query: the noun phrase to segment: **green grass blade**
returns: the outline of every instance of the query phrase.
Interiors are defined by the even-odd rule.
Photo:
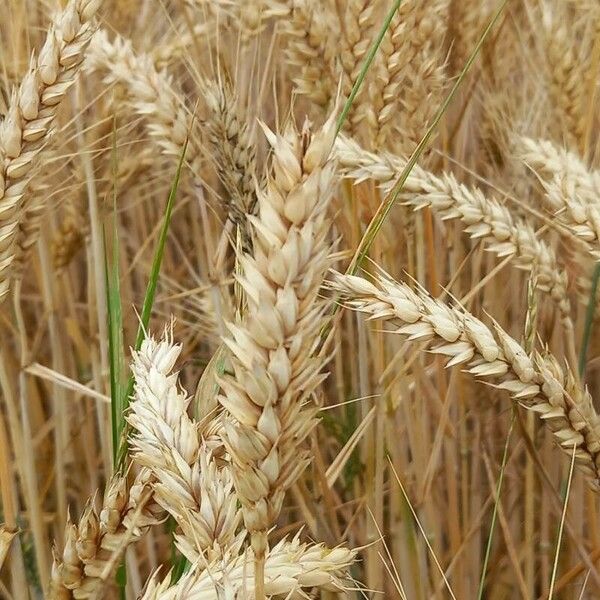
[[[112,166],[113,178],[113,193],[112,246],[112,256],[110,262],[108,257],[106,228],[103,229],[103,234],[108,317],[109,343],[110,390],[111,400],[111,417],[113,464],[117,461],[118,448],[125,422],[123,417],[124,403],[122,382],[124,349],[123,344],[123,329],[119,269],[119,246],[116,201],[117,194],[116,187],[116,165],[117,161],[116,142],[116,132],[113,128]]]
[[[418,160],[458,90],[470,68],[475,60],[483,44],[498,20],[509,0],[503,0],[482,34],[455,82],[439,108],[425,134],[414,151],[393,188],[388,194],[378,209],[370,223],[348,268],[347,273],[355,274],[366,257],[375,238],[396,201],[412,169]]]
[[[157,289],[159,275],[174,205],[179,185],[183,165],[188,144],[188,140],[186,138],[179,160],[176,172],[170,188],[163,218],[163,223],[155,250],[151,269],[140,316],[140,321],[134,346],[134,350],[139,350],[148,327]],[[123,467],[127,453],[127,429],[125,428],[120,439],[118,458],[119,467]],[[123,394],[123,410],[127,409],[134,385],[134,378],[130,375],[126,389]]]
[[[113,121],[111,164],[113,180],[113,207],[112,230],[112,255],[110,263],[108,257],[106,228],[103,228],[103,236],[109,336],[109,362],[111,406],[111,424],[113,459],[113,465],[116,469],[118,462],[119,442],[122,438],[126,425],[124,414],[126,404],[122,379],[123,375],[124,353],[122,307],[120,288],[119,261],[120,256],[117,217],[117,166],[116,125]],[[119,589],[119,597],[124,600],[126,596],[125,591],[127,576],[125,562],[119,565],[116,575],[116,582]]]

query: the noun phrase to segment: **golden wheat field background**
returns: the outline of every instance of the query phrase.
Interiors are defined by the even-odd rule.
[[[594,0],[0,0],[0,597],[9,599],[244,600],[286,599],[533,600],[600,598],[600,300],[600,97],[600,2]]]

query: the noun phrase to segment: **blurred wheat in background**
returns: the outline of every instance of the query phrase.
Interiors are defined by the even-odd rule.
[[[0,597],[8,600],[67,599],[221,600],[398,598],[404,600],[600,599],[600,292],[600,98],[600,3],[585,0],[0,0]]]

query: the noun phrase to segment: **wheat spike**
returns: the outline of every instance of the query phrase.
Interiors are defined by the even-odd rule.
[[[586,91],[586,79],[582,66],[585,62],[573,41],[571,28],[573,26],[562,12],[558,10],[559,14],[553,15],[547,33],[546,55],[549,69],[549,90],[552,100],[552,106],[557,109],[557,118],[555,122],[561,126],[556,134],[567,140],[572,148],[576,149],[580,148],[583,142],[585,133],[585,125],[584,106]]]
[[[242,274],[238,279],[246,294],[248,305],[244,317],[228,325],[230,336],[224,340],[231,351],[232,374],[225,374],[220,381],[223,393],[219,401],[238,423],[226,423],[224,435],[227,448],[232,457],[235,486],[241,502],[246,527],[252,535],[252,543],[258,561],[263,560],[267,545],[267,531],[280,512],[285,492],[300,475],[310,460],[309,451],[302,449],[302,443],[315,425],[316,407],[308,400],[323,378],[320,372],[324,360],[311,357],[323,319],[324,302],[317,295],[328,266],[331,247],[328,238],[329,223],[327,212],[335,181],[335,164],[329,157],[335,134],[335,120],[333,114],[321,130],[312,135],[306,123],[300,136],[290,128],[281,136],[264,129],[273,150],[272,171],[265,190],[259,193],[259,215],[250,218],[255,234],[255,255],[239,257]]]
[[[107,84],[121,83],[126,86],[134,110],[140,115],[144,116],[149,135],[153,139],[164,154],[179,159],[190,127],[191,119],[182,100],[174,91],[171,77],[164,71],[157,71],[150,56],[135,53],[130,40],[126,40],[118,36],[111,43],[106,32],[102,30],[96,34],[90,48],[89,57],[85,68],[102,73]],[[199,171],[198,164],[200,153],[191,138],[191,147],[188,153],[193,172],[197,175]]]
[[[251,242],[247,224],[247,216],[254,213],[257,201],[256,194],[256,154],[247,121],[241,113],[231,93],[224,84],[213,81],[206,81],[203,86],[203,91],[212,116],[207,124],[215,167],[226,192],[225,205],[231,218],[238,226],[242,235],[242,241],[245,248],[251,248]]]
[[[595,411],[590,394],[577,381],[570,371],[564,372],[551,354],[536,354],[532,359],[495,321],[491,330],[474,316],[458,307],[451,307],[433,298],[421,290],[414,291],[406,284],[396,282],[384,274],[378,275],[374,284],[358,277],[334,273],[330,287],[344,296],[349,306],[376,319],[384,319],[397,325],[397,331],[415,341],[427,341],[432,344],[432,352],[448,357],[447,367],[462,364],[469,373],[479,378],[493,381],[498,388],[508,391],[513,399],[538,414],[550,431],[559,447],[569,454],[575,449],[575,462],[595,491],[600,491],[600,418]]]
[[[328,2],[315,3],[309,0],[292,0],[289,15],[284,21],[284,30],[286,42],[285,52],[287,64],[291,70],[297,93],[304,95],[317,105],[323,108],[328,106],[335,91],[337,82],[334,78],[331,67],[336,51],[331,31],[339,33],[339,22],[333,15]]]
[[[590,188],[600,190],[600,172],[588,169],[586,165],[576,153],[567,150],[546,139],[536,139],[525,136],[513,136],[513,152],[516,158],[523,161],[544,180],[551,180],[556,176],[569,179],[571,184],[578,188]]]
[[[334,592],[343,592],[348,582],[347,570],[354,559],[354,552],[341,547],[330,549],[320,544],[302,544],[297,537],[290,541],[282,540],[268,552],[265,562],[265,592],[269,597],[296,598],[306,597],[307,592],[312,588]],[[245,553],[239,556],[228,556],[223,560],[199,571],[193,569],[174,586],[170,587],[170,576],[160,583],[152,579],[141,600],[212,600],[216,598],[255,598],[254,557],[250,548]]]
[[[421,139],[439,103],[439,99],[445,83],[445,75],[443,65],[442,46],[444,22],[448,8],[448,0],[437,0],[427,3],[416,0],[409,0],[402,3],[385,35],[375,67],[375,77],[368,87],[371,100],[361,107],[373,138],[371,145],[377,149],[387,149],[410,154]]]
[[[29,207],[26,192],[36,158],[48,139],[58,108],[66,94],[75,81],[94,30],[93,20],[102,0],[70,0],[66,7],[56,15],[48,31],[45,42],[37,57],[32,57],[29,70],[17,90],[13,93],[6,117],[0,128],[0,303],[6,296],[9,289],[13,263],[17,252],[17,242],[21,222],[26,219],[28,210],[38,211],[37,206]]]
[[[181,529],[175,538],[179,549],[190,561],[195,562],[200,556],[209,561],[219,557],[229,548],[237,548],[244,537],[236,535],[240,517],[229,468],[216,465],[215,453],[219,448],[213,448],[200,437],[200,425],[191,420],[186,411],[190,399],[177,387],[177,374],[172,372],[182,347],[174,344],[168,331],[159,342],[148,336],[143,342],[139,352],[134,352],[132,368],[135,379],[134,395],[131,402],[128,421],[135,431],[131,438],[131,448],[134,461],[151,471],[156,481],[153,485],[155,501],[174,517]]]
[[[153,502],[150,485],[150,473],[143,469],[129,488],[125,476],[115,475],[108,486],[100,514],[94,510],[92,500],[88,503],[78,524],[68,523],[65,530],[64,549],[60,557],[55,554],[51,579],[49,600],[57,600],[98,598],[103,595],[128,545],[138,540],[150,526],[159,523],[163,516],[162,509]]]

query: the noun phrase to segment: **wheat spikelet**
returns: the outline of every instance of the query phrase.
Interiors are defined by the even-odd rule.
[[[290,541],[282,540],[267,553],[265,564],[265,592],[270,597],[298,598],[307,597],[307,592],[312,588],[342,593],[348,580],[347,569],[354,560],[354,552],[341,547],[329,549],[320,544],[309,545],[300,543],[297,537]],[[170,577],[161,583],[152,580],[141,600],[212,600],[216,598],[255,598],[254,556],[249,548],[245,553],[239,556],[227,556],[225,560],[211,565],[199,572],[193,570],[182,578],[175,586],[169,587]]]
[[[177,374],[171,373],[182,347],[174,344],[166,331],[164,338],[158,342],[149,336],[145,339],[139,352],[134,352],[132,368],[135,379],[134,396],[131,401],[128,421],[135,431],[131,439],[131,448],[134,460],[151,471],[156,481],[153,485],[155,501],[174,517],[182,531],[175,537],[179,550],[194,563],[200,555],[209,561],[219,557],[229,548],[237,548],[243,539],[236,535],[240,517],[229,469],[217,467],[213,450],[200,438],[198,425],[185,413],[190,399],[177,388]]]
[[[575,456],[576,463],[595,491],[600,491],[600,418],[595,411],[590,394],[579,385],[570,371],[564,372],[551,354],[537,354],[532,358],[494,321],[493,331],[469,313],[457,307],[451,307],[432,298],[423,290],[413,291],[405,284],[396,282],[384,275],[379,275],[374,284],[358,277],[334,273],[331,287],[345,297],[349,306],[374,318],[388,320],[398,326],[398,332],[407,336],[411,340],[426,340],[433,343],[432,352],[449,357],[446,366],[464,365],[468,372],[479,378],[493,381],[498,388],[508,391],[514,399],[529,409],[538,413],[561,449],[570,454],[576,447]]]
[[[13,93],[6,117],[0,128],[0,302],[8,294],[20,223],[27,215],[28,209],[26,191],[36,157],[48,139],[59,105],[75,81],[94,30],[92,20],[100,4],[100,0],[70,0],[66,7],[55,17],[48,31],[45,42],[37,57],[33,55],[28,73],[23,79],[18,90]]]
[[[339,28],[339,23],[333,16],[328,2],[316,3],[309,0],[294,0],[291,4],[288,18],[284,20],[284,32],[286,36],[286,47],[285,51],[287,66],[293,71],[293,79],[298,93],[306,96],[315,104],[324,108],[329,104],[336,88],[336,83],[331,70],[331,65],[334,59],[336,48],[332,42],[335,36],[330,35],[332,31],[337,32]]]
[[[478,188],[468,187],[458,182],[450,172],[438,176],[415,165],[402,188],[399,198],[402,203],[416,210],[429,206],[444,220],[459,218],[466,226],[465,231],[473,237],[488,242],[488,249],[499,257],[513,256],[513,264],[518,268],[528,271],[535,269],[538,277],[537,284],[540,289],[548,291],[560,310],[562,316],[571,330],[570,304],[567,292],[567,274],[559,268],[554,251],[537,237],[531,226],[523,220],[515,220],[507,208],[494,199],[486,196]],[[377,154],[366,152],[350,139],[341,135],[336,142],[335,151],[344,174],[359,181],[368,178],[380,183],[384,193],[388,193],[406,165],[406,159],[388,154]]]
[[[114,573],[128,545],[138,540],[150,526],[160,522],[163,511],[152,501],[149,475],[148,471],[141,471],[129,489],[125,477],[118,475],[114,476],[107,488],[106,495],[99,516],[89,501],[78,524],[68,523],[65,530],[64,549],[60,557],[55,555],[51,579],[49,600],[57,600],[97,598],[103,595],[109,579]]]
[[[225,425],[225,443],[232,457],[234,478],[247,529],[252,535],[252,543],[258,561],[263,560],[267,544],[267,531],[280,512],[285,492],[304,470],[311,457],[301,445],[315,424],[316,407],[308,400],[324,377],[319,373],[324,361],[311,356],[323,321],[324,302],[318,298],[318,291],[329,263],[330,244],[327,240],[329,225],[327,210],[335,180],[335,164],[328,159],[335,133],[335,120],[333,114],[321,130],[312,135],[307,123],[299,136],[290,127],[283,136],[264,130],[273,149],[272,172],[265,191],[259,193],[259,216],[249,218],[255,230],[255,257],[240,256],[241,275],[239,281],[246,294],[248,306],[244,317],[228,325],[230,336],[224,340],[231,351],[232,375],[225,374],[220,381],[223,393],[219,401],[238,423]]]

